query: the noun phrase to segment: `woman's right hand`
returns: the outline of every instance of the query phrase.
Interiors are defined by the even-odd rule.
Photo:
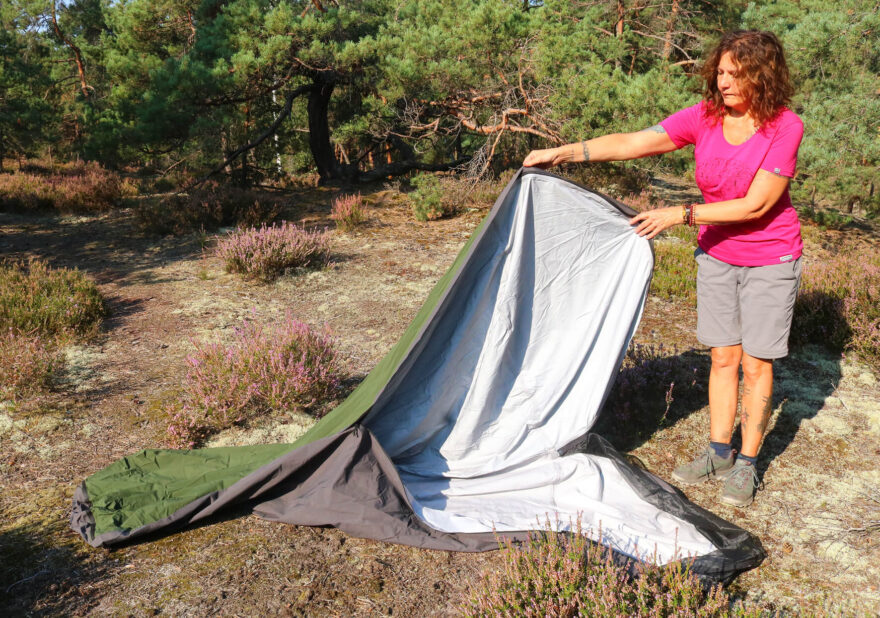
[[[546,169],[572,160],[569,152],[570,148],[563,146],[564,147],[536,150],[531,151],[523,161],[523,167],[536,167]]]

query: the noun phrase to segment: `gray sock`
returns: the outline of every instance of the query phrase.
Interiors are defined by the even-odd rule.
[[[757,460],[757,456],[752,457],[746,456],[740,453],[737,458],[738,460],[742,460],[749,463],[750,465],[755,466],[756,466]]]

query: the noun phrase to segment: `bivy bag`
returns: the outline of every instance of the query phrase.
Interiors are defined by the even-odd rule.
[[[247,504],[259,517],[291,524],[334,526],[352,535],[432,549],[478,551],[498,548],[498,537],[520,539],[550,522],[564,530],[578,522],[592,539],[614,550],[616,557],[664,564],[683,558],[704,581],[725,582],[762,562],[764,552],[755,536],[688,501],[682,493],[649,472],[630,464],[605,439],[589,432],[602,407],[642,314],[653,267],[652,243],[634,233],[627,221],[635,212],[611,198],[544,171],[528,168],[518,171],[425,302],[399,341],[350,396],[294,443],[186,450],[148,449],[122,459],[86,479],[76,490],[70,524],[91,545],[110,547],[169,532],[206,519],[236,504]]]

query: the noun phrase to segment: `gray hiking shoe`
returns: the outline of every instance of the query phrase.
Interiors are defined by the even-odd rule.
[[[747,506],[752,503],[756,490],[760,483],[755,466],[745,461],[737,460],[732,469],[728,472],[721,497],[721,501],[726,504],[742,507]]]
[[[733,467],[735,459],[733,452],[728,459],[717,456],[711,446],[692,461],[678,467],[673,471],[672,476],[677,481],[687,484],[698,484],[712,478],[725,478],[728,472]]]

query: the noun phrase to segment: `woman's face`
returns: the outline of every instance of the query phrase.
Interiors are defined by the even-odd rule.
[[[738,75],[739,68],[731,56],[730,52],[725,52],[720,58],[717,70],[717,87],[723,98],[725,106],[739,112],[744,112],[748,111],[749,105],[747,94]]]

